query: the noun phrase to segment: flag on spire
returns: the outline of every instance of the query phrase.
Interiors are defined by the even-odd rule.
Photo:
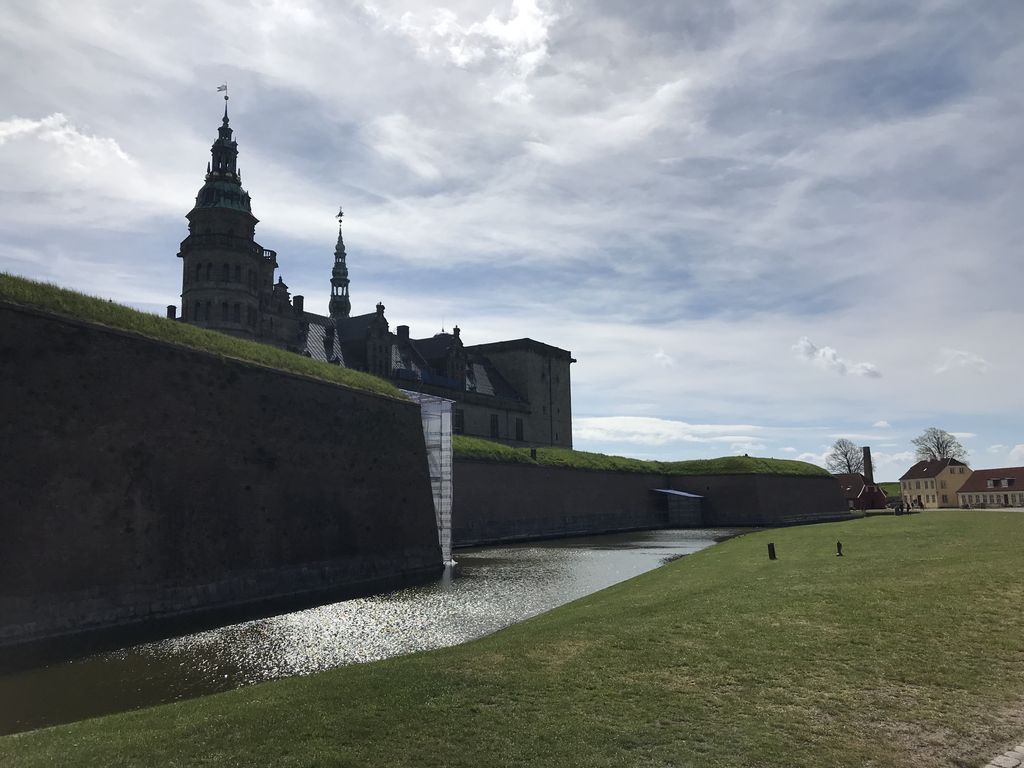
[[[219,86],[216,88],[217,92],[226,92],[228,87],[227,84],[223,84]]]

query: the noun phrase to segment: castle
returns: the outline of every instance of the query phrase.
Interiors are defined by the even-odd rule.
[[[575,361],[568,351],[526,338],[469,346],[463,344],[459,327],[422,339],[412,339],[408,325],[398,325],[393,333],[380,302],[372,313],[352,316],[346,250],[342,233],[342,212],[338,210],[339,230],[330,282],[329,317],[305,311],[303,296],[292,296],[280,275],[276,280],[277,253],[255,242],[255,218],[237,166],[238,151],[226,107],[213,147],[204,182],[187,217],[189,233],[177,254],[182,260],[181,320],[197,326],[272,345],[331,363],[372,373],[403,387],[452,400],[453,432],[495,440],[517,446],[572,446],[570,366]],[[168,316],[175,317],[176,307],[168,307]]]

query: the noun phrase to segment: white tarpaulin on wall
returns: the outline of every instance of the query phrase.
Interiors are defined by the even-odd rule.
[[[451,517],[453,492],[452,473],[452,401],[423,393],[401,390],[412,400],[420,405],[423,430],[426,447],[428,466],[431,481],[440,548],[445,563],[452,562]]]

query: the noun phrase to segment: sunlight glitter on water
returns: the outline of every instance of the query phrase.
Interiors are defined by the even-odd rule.
[[[0,677],[0,732],[19,730],[212,693],[277,678],[312,673],[340,666],[458,644],[490,633],[649,570],[678,557],[703,549],[739,530],[664,530],[568,539],[456,551],[457,564],[436,581],[426,585],[245,622]]]

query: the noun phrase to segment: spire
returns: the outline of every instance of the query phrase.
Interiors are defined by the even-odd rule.
[[[218,130],[218,138],[211,147],[212,161],[212,171],[222,177],[231,180],[236,180],[237,147],[237,143],[232,138],[233,132],[230,126],[227,108],[227,96],[225,96],[225,108],[222,123]]]
[[[222,122],[218,129],[218,136],[211,147],[211,161],[208,165],[204,184],[197,197],[196,208],[231,208],[252,214],[249,196],[241,186],[241,180],[237,165],[238,150],[229,121],[227,106],[228,95],[224,93],[225,104]],[[226,91],[226,86],[220,86],[217,91]]]
[[[335,250],[335,259],[331,281],[332,288],[329,309],[330,315],[333,319],[350,317],[349,281],[346,260],[346,252],[343,239],[342,228],[343,211],[340,207],[337,216],[339,223],[339,229],[337,242]]]

